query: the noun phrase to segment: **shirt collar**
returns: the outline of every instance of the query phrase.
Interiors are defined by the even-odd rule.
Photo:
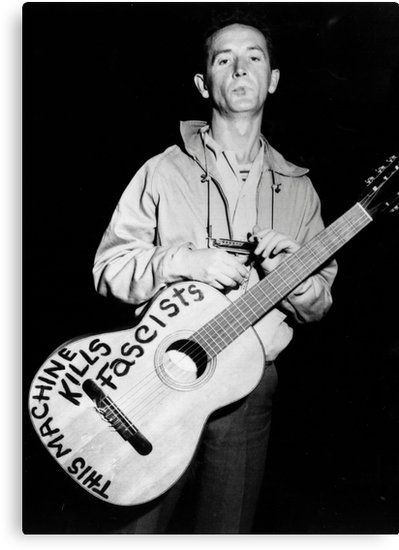
[[[232,157],[236,159],[235,152],[231,150],[223,149],[212,137],[209,132],[209,126],[207,125],[201,128],[200,133],[206,148],[213,154],[215,162],[217,163],[223,154],[230,160]],[[259,139],[260,146],[258,151],[253,162],[247,164],[253,165],[256,163],[262,163],[264,158],[265,150],[265,142],[261,139]]]
[[[204,164],[204,149],[203,145],[202,132],[206,131],[210,128],[206,121],[181,121],[180,125],[180,129],[185,149],[187,153],[197,159],[200,163]],[[301,177],[307,173],[308,169],[296,165],[288,161],[269,144],[263,136],[260,137],[265,146],[264,164],[271,169],[280,174],[289,177]]]

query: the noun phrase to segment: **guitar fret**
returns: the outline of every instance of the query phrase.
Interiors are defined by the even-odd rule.
[[[286,266],[291,272],[295,278],[296,279],[299,281],[301,281],[301,279],[297,274],[292,268],[290,264],[288,263],[290,262],[286,262],[285,264],[285,268]]]
[[[223,333],[227,334],[226,335],[229,339],[230,341],[230,336],[226,331],[226,327],[225,329],[224,325],[219,322],[219,319],[225,321],[229,329],[234,331],[237,337],[238,336],[242,333],[239,331],[237,331],[237,327],[235,325],[235,321],[236,321],[229,311],[229,307],[227,308],[222,312],[217,315],[214,319],[215,321],[219,326]],[[228,316],[230,315],[232,319],[232,322],[229,322]]]
[[[271,276],[269,276],[269,278],[268,282],[270,286],[272,286],[273,289],[280,298],[283,298],[284,296],[276,287],[273,283],[271,279]]]
[[[229,310],[229,308],[225,308],[227,309],[225,310],[217,316],[228,325],[229,329],[233,330],[236,334],[237,337],[240,333],[237,329],[235,321],[236,321],[232,315]],[[220,324],[218,319],[218,321],[219,325],[223,327],[223,331],[224,330],[226,329],[221,325]]]
[[[203,327],[200,329],[193,335],[192,339],[198,343],[205,351],[209,357],[211,357],[216,356],[219,352],[223,350],[225,346],[221,346],[220,344],[211,345],[206,337],[201,334]]]
[[[226,332],[226,328],[222,325],[220,324],[218,319],[219,315],[217,315],[213,320],[212,324],[218,325],[219,329],[219,331],[218,331],[223,343],[225,342],[225,338],[227,337],[227,338],[226,342],[230,343],[230,338],[228,333]],[[228,327],[231,328],[234,330],[234,327]],[[216,330],[216,328],[212,330]]]
[[[255,292],[260,293],[262,294],[264,302],[264,304],[269,303],[267,304],[272,304],[272,302],[269,297],[267,293],[266,294],[266,289],[263,288],[263,286],[259,285],[256,290]],[[260,300],[258,300],[255,298],[259,307],[259,309],[264,310],[264,306]],[[265,279],[264,279],[263,282],[267,280]]]
[[[229,313],[229,315],[233,318],[233,322],[238,323],[240,327],[240,328],[245,330],[247,329],[249,325],[248,323],[248,319],[246,319],[243,313],[237,306],[234,302],[226,309]],[[232,311],[233,309],[237,310],[238,315],[234,316]],[[240,317],[244,317],[244,325],[241,324]],[[241,333],[242,332],[238,333],[241,334]]]
[[[308,250],[312,256],[312,259],[317,261],[314,263],[317,263],[319,259],[320,256],[316,255],[312,247],[309,247]],[[324,243],[322,243],[324,246],[324,250],[328,250],[328,246]]]
[[[271,309],[300,283],[303,281],[372,220],[360,205],[355,205],[336,221],[311,240],[290,257],[285,260],[267,277],[260,281],[199,330],[194,336],[200,335],[205,341],[209,338],[215,342],[219,351],[224,348],[252,325]],[[206,347],[210,348],[212,344]]]
[[[301,264],[304,268],[306,270],[308,269],[308,265],[307,261],[304,261],[304,260],[299,253],[297,259],[296,257],[297,262]],[[304,251],[306,250],[303,251],[304,253],[308,250]]]
[[[219,343],[217,339],[219,336],[213,329],[212,331],[212,327],[208,324],[203,327],[208,337],[210,337],[213,342],[216,346],[219,346]],[[216,339],[212,336],[215,335],[216,337]]]
[[[291,266],[290,262],[286,262],[283,267],[282,272],[280,276],[281,283],[283,287],[284,296],[292,289],[292,286],[297,284],[302,279],[298,275],[295,269]]]
[[[251,306],[249,298],[246,304],[244,302],[245,307],[247,307],[251,310],[248,312],[252,315],[250,316],[255,316],[255,320],[257,317],[256,312]]]
[[[214,327],[214,323],[210,323],[207,328],[209,329],[212,334],[216,334],[216,338],[217,346],[221,348],[222,349],[224,349],[225,345],[228,342],[225,339],[226,334],[224,329],[221,330],[221,332],[217,331]]]
[[[354,235],[355,234],[358,232],[358,227],[356,227],[355,222],[354,224],[349,216],[346,219],[347,222],[355,231]]]

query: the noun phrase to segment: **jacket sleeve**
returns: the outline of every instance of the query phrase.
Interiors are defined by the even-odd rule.
[[[153,158],[139,170],[122,195],[96,253],[93,271],[95,287],[99,293],[105,296],[111,295],[124,302],[136,305],[142,304],[150,299],[163,287],[169,283],[181,280],[182,263],[187,249],[191,248],[191,243],[184,243],[178,246],[166,247],[156,245],[157,209],[157,194],[153,188],[155,167]]]
[[[335,260],[330,260],[325,264],[313,275],[308,278],[285,298],[280,304],[282,309],[289,313],[300,323],[316,321],[320,320],[327,312],[330,308],[332,303],[331,287],[337,272],[337,264]],[[321,217],[320,208],[320,200],[310,180],[306,177],[306,190],[304,207],[296,240],[303,245],[325,228]]]

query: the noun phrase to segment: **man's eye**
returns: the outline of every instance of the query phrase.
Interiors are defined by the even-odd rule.
[[[224,65],[228,63],[228,59],[227,58],[223,58],[218,60],[218,65]]]
[[[259,61],[262,59],[258,56],[251,56],[251,60],[254,61]]]

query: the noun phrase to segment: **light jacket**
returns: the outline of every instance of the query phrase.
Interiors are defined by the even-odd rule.
[[[100,294],[113,296],[136,307],[138,312],[158,291],[170,283],[181,281],[182,266],[193,248],[207,248],[208,198],[211,205],[211,218],[213,237],[235,238],[228,205],[218,180],[218,176],[212,156],[206,154],[201,135],[206,123],[198,121],[181,122],[182,144],[172,146],[146,162],[134,177],[123,193],[97,251],[93,270],[95,285]],[[288,162],[262,138],[266,147],[263,171],[258,186],[258,225],[262,228],[272,228],[303,244],[323,229],[319,199],[307,175],[308,170]],[[256,328],[262,340],[268,360],[274,359],[292,338],[292,328],[286,321],[287,313],[301,323],[321,319],[332,303],[330,288],[336,273],[336,262],[330,262],[316,274],[309,278],[257,324]],[[250,287],[259,280],[258,272],[252,268],[249,283]],[[229,297],[235,300],[241,290],[229,292]],[[207,173],[211,178],[211,186],[205,182]]]

